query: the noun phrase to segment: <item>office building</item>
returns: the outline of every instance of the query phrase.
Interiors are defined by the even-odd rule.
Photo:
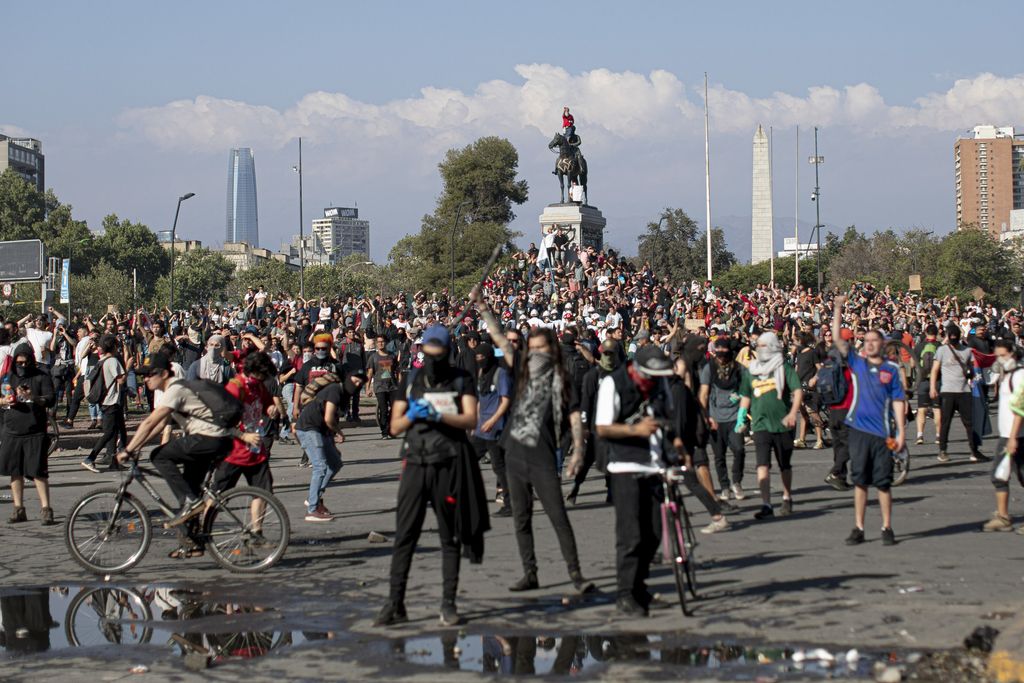
[[[369,221],[358,219],[358,208],[338,207],[324,208],[324,217],[312,220],[312,233],[318,237],[324,249],[330,257],[331,263],[336,263],[351,255],[360,254],[369,257]]]
[[[1024,214],[1014,213],[1024,211],[1024,135],[1015,135],[1014,127],[998,127],[990,125],[981,125],[974,128],[971,137],[959,138],[954,145],[954,156],[956,199],[956,228],[973,227],[984,230],[995,237],[1004,238],[1006,233],[1014,232],[1014,226],[1020,224]]]
[[[249,148],[230,149],[228,174],[225,243],[238,243],[243,242],[255,247],[259,245],[256,178],[253,151]]]
[[[331,265],[331,259],[316,234],[305,234],[301,237],[294,235],[291,243],[282,244],[280,252],[287,255],[294,263],[302,263],[306,266],[319,265]]]
[[[0,173],[9,168],[13,169],[24,179],[35,186],[39,192],[45,192],[45,158],[42,152],[42,145],[40,141],[32,138],[17,138],[0,134]]]

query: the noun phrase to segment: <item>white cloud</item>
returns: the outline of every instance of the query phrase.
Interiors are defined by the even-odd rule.
[[[517,137],[517,133],[548,135],[558,127],[561,106],[569,104],[590,147],[628,142],[672,139],[699,134],[703,109],[701,84],[687,85],[671,72],[657,69],[648,75],[597,69],[574,75],[552,64],[517,65],[520,83],[497,80],[480,83],[473,92],[424,86],[417,97],[376,104],[358,101],[342,93],[312,92],[285,110],[204,95],[155,107],[129,109],[118,120],[127,135],[140,136],[168,149],[198,150],[259,142],[278,149],[300,135],[314,142],[351,144],[358,140],[389,138],[430,154],[478,134],[496,133]],[[803,96],[780,92],[759,99],[717,83],[709,92],[713,131],[727,133],[748,133],[760,122],[778,127],[795,126],[852,127],[879,136],[910,127],[951,131],[969,128],[979,123],[1012,124],[1024,107],[1024,76],[1003,77],[986,72],[973,78],[957,80],[949,90],[923,95],[911,106],[889,106],[876,87],[863,83],[843,87],[813,86]]]
[[[0,123],[0,133],[10,137],[31,137],[29,131],[14,124]]]

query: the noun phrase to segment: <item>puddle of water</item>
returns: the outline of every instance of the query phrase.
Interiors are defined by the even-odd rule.
[[[330,634],[266,628],[265,622],[276,616],[275,612],[251,605],[214,601],[202,593],[162,587],[131,588],[104,585],[100,586],[63,586],[0,590],[0,658],[8,659],[76,648],[147,646],[166,648],[182,656],[191,653],[208,654],[215,662],[227,659],[259,657],[279,648],[327,638]]]
[[[688,642],[674,638],[672,634],[652,635],[639,634],[538,636],[532,635],[453,635],[416,638],[392,641],[391,654],[413,664],[495,674],[554,677],[587,675],[599,671],[612,662],[652,663],[659,666],[667,676],[679,677],[682,668],[691,673],[706,671],[726,680],[752,680],[758,678],[860,678],[869,675],[876,661],[890,662],[892,656],[889,652],[859,653],[854,661],[846,661],[846,651],[828,653],[836,658],[832,663],[815,659],[822,654],[816,647],[807,649],[761,646],[736,643],[710,643]]]

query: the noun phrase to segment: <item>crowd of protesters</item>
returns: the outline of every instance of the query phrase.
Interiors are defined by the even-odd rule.
[[[754,449],[759,520],[790,515],[797,500],[792,455],[796,448],[833,448],[833,467],[816,475],[838,490],[856,489],[851,544],[863,542],[868,487],[876,487],[882,506],[882,541],[896,543],[891,521],[892,455],[903,450],[912,425],[921,445],[931,415],[938,461],[950,460],[949,426],[957,413],[968,434],[967,458],[986,462],[981,440],[990,433],[989,400],[998,401],[998,445],[992,473],[998,508],[985,531],[1012,531],[1007,492],[1008,468],[1024,481],[1015,446],[1024,406],[1021,360],[1024,314],[1018,309],[858,285],[827,293],[762,284],[751,291],[723,291],[709,282],[671,282],[644,263],[590,247],[577,250],[555,229],[540,243],[512,255],[465,298],[445,290],[366,297],[345,294],[308,299],[255,287],[232,305],[197,304],[185,310],[139,311],[67,318],[56,310],[5,322],[0,334],[3,421],[0,474],[10,477],[14,503],[10,522],[25,522],[24,479],[35,481],[45,524],[54,522],[47,491],[47,420],[98,432],[81,466],[93,472],[118,467],[117,448],[135,452],[150,436],[163,442],[154,458],[183,505],[177,522],[185,522],[198,511],[195,448],[233,454],[216,478],[227,487],[244,475],[252,484],[272,488],[268,459],[274,440],[298,440],[312,474],[303,519],[314,524],[333,520],[324,495],[343,466],[338,444],[343,426],[361,423],[360,398],[372,399],[381,439],[403,438],[403,472],[389,602],[377,620],[383,625],[403,621],[405,583],[428,501],[438,516],[444,567],[443,621],[457,623],[458,537],[482,533],[487,525],[446,508],[444,494],[464,472],[463,454],[491,467],[496,481],[493,516],[511,516],[524,574],[509,590],[532,590],[540,584],[532,534],[532,500],[538,497],[554,528],[569,575],[581,592],[591,587],[582,574],[567,512],[589,472],[617,459],[659,459],[688,465],[688,487],[712,516],[705,533],[727,532],[736,501],[747,497],[746,453]],[[657,547],[656,482],[604,473],[609,499],[616,507],[620,611],[641,615],[652,605],[644,580]],[[236,433],[204,426],[200,407],[176,381],[212,380],[246,403],[244,423]],[[132,410],[150,415],[137,436],[129,443],[125,415]],[[167,418],[173,415],[192,445],[175,444]],[[772,497],[772,466],[778,467],[781,498]],[[203,549],[184,545],[177,556],[192,557]],[[573,482],[567,496],[561,492],[564,476]]]

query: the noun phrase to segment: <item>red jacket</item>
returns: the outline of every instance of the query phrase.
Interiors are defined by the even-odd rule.
[[[562,125],[563,129],[575,124],[574,123],[574,118],[572,114],[562,114]]]

